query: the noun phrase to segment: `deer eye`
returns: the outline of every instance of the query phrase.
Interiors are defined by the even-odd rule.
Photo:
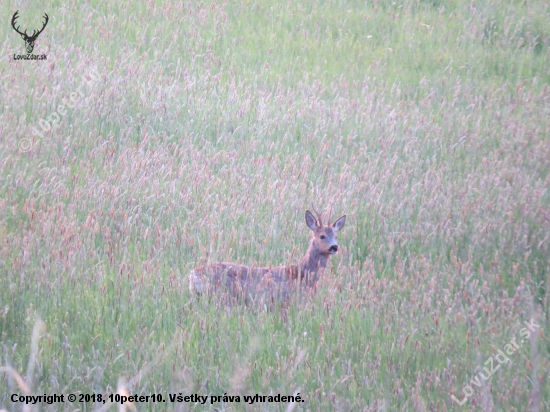
[[[327,238],[323,235],[321,235],[320,237],[321,239],[325,239]]]

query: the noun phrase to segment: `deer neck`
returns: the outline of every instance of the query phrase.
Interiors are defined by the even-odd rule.
[[[321,274],[327,266],[329,259],[329,255],[320,253],[316,245],[313,238],[305,255],[300,262],[299,266],[300,268],[300,280],[308,286],[313,287],[317,282]]]

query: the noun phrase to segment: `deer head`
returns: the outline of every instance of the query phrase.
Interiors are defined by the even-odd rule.
[[[314,239],[312,245],[316,250],[316,251],[322,255],[331,255],[337,253],[338,249],[337,238],[336,233],[345,225],[346,215],[341,216],[331,224],[328,221],[325,227],[322,222],[322,217],[317,211],[318,218],[316,219],[308,209],[305,216],[306,222],[308,226],[313,232]]]
[[[12,18],[12,26],[15,31],[20,34],[23,39],[25,43],[26,50],[28,54],[32,53],[34,48],[34,44],[37,38],[44,29],[49,21],[49,17],[45,12],[44,16],[45,20],[42,28],[38,31],[34,30],[31,36],[27,35],[27,30],[21,32],[17,26],[16,28],[16,21],[18,17],[18,11],[16,11]]]

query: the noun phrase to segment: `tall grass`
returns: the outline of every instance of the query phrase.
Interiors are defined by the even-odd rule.
[[[550,408],[549,376],[550,188],[550,12],[548,2],[384,1],[263,2],[121,2],[109,1],[0,5],[5,23],[18,8],[22,27],[37,27],[44,11],[50,15],[49,25],[37,40],[34,53],[47,53],[48,61],[13,61],[13,54],[24,54],[23,42],[7,23],[1,25],[0,106],[0,331],[1,348],[0,409],[21,410],[9,400],[12,393],[31,394],[106,393],[231,395],[300,393],[306,402],[288,407],[306,410],[546,410]],[[297,260],[307,247],[308,231],[302,214],[312,201],[319,208],[349,215],[339,240],[341,247],[312,301],[292,302],[285,322],[276,312],[220,306],[215,298],[194,300],[187,289],[187,273],[203,261],[232,260],[247,264],[278,265]],[[452,401],[483,367],[485,361],[517,335],[529,318],[541,325],[540,330],[460,407]],[[210,405],[136,403],[137,410],[286,410],[287,404],[221,403]],[[77,89],[82,93],[61,118],[60,127],[37,136],[32,133]],[[47,410],[94,410],[115,405],[65,403],[42,407]],[[36,324],[42,337],[31,339]]]

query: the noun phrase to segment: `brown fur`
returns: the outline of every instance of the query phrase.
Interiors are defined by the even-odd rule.
[[[331,225],[323,226],[320,214],[317,220],[310,212],[306,210],[306,222],[313,234],[309,247],[305,255],[298,264],[286,266],[270,267],[250,267],[234,263],[218,262],[195,268],[191,273],[189,279],[190,290],[195,293],[226,291],[231,296],[237,298],[241,297],[248,301],[255,301],[268,299],[287,300],[293,291],[298,288],[306,293],[314,292],[318,281],[327,265],[331,255],[337,253],[336,233],[344,226],[346,215],[342,216]]]

